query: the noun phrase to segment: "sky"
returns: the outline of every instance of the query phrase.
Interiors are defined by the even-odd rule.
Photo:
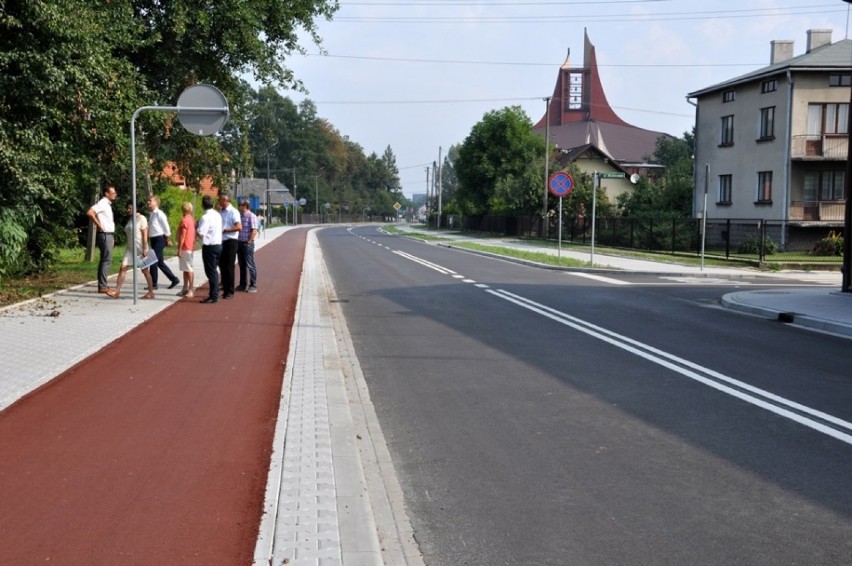
[[[333,20],[317,23],[323,52],[306,37],[302,43],[308,53],[289,56],[284,62],[304,84],[308,94],[283,89],[280,93],[297,103],[307,97],[316,104],[318,114],[369,154],[382,154],[389,145],[395,155],[404,196],[427,192],[426,169],[453,145],[460,144],[487,112],[519,105],[534,124],[545,115],[545,97],[552,96],[558,73],[570,51],[571,67],[583,67],[584,28],[595,48],[603,88],[616,114],[632,125],[680,137],[694,126],[694,108],[686,101],[686,94],[769,65],[771,40],[794,40],[794,56],[805,53],[808,29],[832,29],[832,43],[848,37],[848,3],[842,0],[567,0],[521,1],[517,0],[342,0]]]

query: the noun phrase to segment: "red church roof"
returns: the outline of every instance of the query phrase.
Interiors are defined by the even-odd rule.
[[[657,139],[668,134],[644,129],[629,124],[620,118],[610,106],[603,89],[598,70],[595,49],[584,31],[584,66],[571,68],[569,56],[560,69],[547,114],[534,126],[534,132],[544,135],[548,124],[551,141],[565,150],[587,144],[593,144],[616,161],[623,163],[641,163],[653,155]]]

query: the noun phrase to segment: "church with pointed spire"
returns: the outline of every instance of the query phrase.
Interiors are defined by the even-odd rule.
[[[595,49],[589,39],[588,34],[584,29],[584,59],[582,67],[572,67],[570,60],[570,54],[559,70],[554,91],[545,114],[532,130],[540,135],[549,135],[551,143],[559,147],[563,154],[569,152],[576,153],[579,148],[594,147],[625,170],[645,174],[655,167],[647,161],[654,153],[658,137],[672,137],[662,132],[651,131],[628,124],[618,116],[609,104],[601,82],[596,60]]]

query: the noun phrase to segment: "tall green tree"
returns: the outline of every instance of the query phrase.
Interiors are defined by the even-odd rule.
[[[241,133],[248,129],[246,98],[250,91],[240,77],[250,73],[261,83],[300,88],[300,82],[284,64],[290,54],[304,50],[299,43],[301,36],[320,44],[315,21],[331,17],[339,5],[333,0],[66,0],[10,0],[0,4],[0,275],[41,270],[49,267],[52,247],[66,244],[99,187],[106,183],[116,184],[123,193],[129,184],[129,121],[136,108],[149,105],[172,106],[186,85],[209,82],[223,91],[232,110],[231,119]],[[235,162],[245,159],[246,143],[220,144],[218,138],[199,138],[181,130],[173,114],[146,113],[140,116],[137,129],[140,177],[156,173],[165,161],[175,161],[190,182],[210,174],[223,187]]]
[[[654,156],[649,159],[666,167],[662,177],[652,179],[642,178],[632,192],[619,195],[618,206],[623,216],[642,217],[687,217],[691,215],[693,193],[694,141],[694,132],[684,132],[682,138],[661,137],[657,139]]]
[[[0,9],[0,276],[44,270],[50,265],[55,248],[73,241],[75,221],[102,184],[126,181],[129,161],[128,120],[146,92],[132,63],[113,54],[134,45],[137,32],[126,5],[109,6],[102,2],[46,1],[35,0],[27,2],[5,2]]]
[[[455,165],[455,171],[458,181],[455,201],[462,212],[468,214],[503,213],[534,214],[540,209],[541,195],[541,174],[539,165],[544,151],[544,139],[532,133],[532,122],[521,107],[515,106],[489,112],[473,128],[460,147]]]
[[[449,147],[447,153],[444,157],[441,172],[441,187],[443,200],[446,204],[443,211],[449,214],[460,212],[455,200],[458,185],[458,179],[456,171],[456,163],[458,159],[460,145],[454,144]]]

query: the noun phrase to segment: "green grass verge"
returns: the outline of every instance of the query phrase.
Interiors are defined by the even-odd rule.
[[[572,258],[564,257],[558,257],[547,253],[523,250],[513,248],[490,245],[480,244],[472,242],[455,242],[452,246],[476,251],[480,251],[494,254],[549,265],[565,267],[591,267],[590,263]]]
[[[5,278],[0,282],[0,306],[5,306],[45,295],[55,291],[92,281],[97,279],[97,271],[99,260],[99,253],[95,249],[93,261],[85,261],[85,250],[82,246],[76,248],[60,250],[53,268],[49,272],[25,277],[17,277]],[[124,245],[115,245],[113,252],[110,274],[114,274],[118,272],[125,250]],[[169,256],[169,249],[165,253]]]
[[[431,233],[419,232],[414,232],[406,230],[400,230],[396,227],[391,225],[387,225],[382,227],[386,232],[393,234],[402,235],[429,241],[443,241],[450,240],[449,238],[445,238]]]

